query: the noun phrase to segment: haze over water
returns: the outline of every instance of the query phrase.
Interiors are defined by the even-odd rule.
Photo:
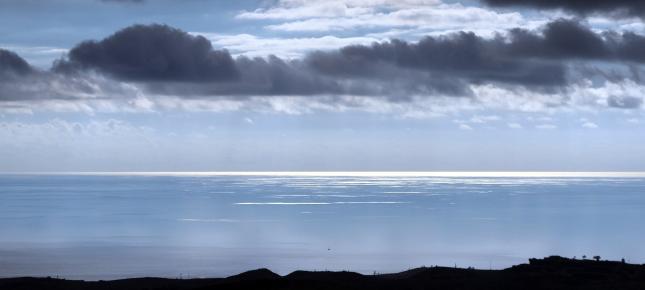
[[[264,266],[284,275],[294,270],[351,270],[365,273],[399,271],[424,265],[471,266],[482,268],[501,268],[524,262],[529,258],[556,254],[571,257],[599,255],[608,259],[625,259],[638,263],[645,263],[645,231],[642,226],[645,215],[645,175],[640,173],[304,173],[120,173],[8,174],[0,176],[0,276],[60,276],[69,278],[102,279],[142,276],[188,277],[228,275]]]

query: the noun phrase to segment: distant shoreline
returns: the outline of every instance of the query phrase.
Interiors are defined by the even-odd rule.
[[[645,178],[645,171],[179,171],[175,172],[165,171],[63,171],[59,172],[51,171],[35,171],[33,172],[0,172],[0,175],[55,175],[102,176],[193,176],[197,177],[202,176],[268,176],[321,177],[476,177],[510,177],[543,178],[574,177],[587,178]]]
[[[253,270],[225,278],[194,278],[190,279],[154,278],[147,277],[104,281],[89,281],[60,279],[49,277],[44,278],[22,277],[0,279],[0,289],[14,290],[31,289],[217,289],[524,289],[645,289],[645,265],[630,264],[623,261],[603,261],[598,257],[594,260],[587,259],[581,260],[554,256],[542,259],[529,259],[529,264],[522,264],[499,270],[484,270],[471,268],[427,267],[413,269],[397,273],[365,275],[352,272],[306,271],[296,271],[284,276],[276,274],[267,269]]]

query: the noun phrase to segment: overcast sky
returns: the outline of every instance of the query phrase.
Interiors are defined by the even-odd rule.
[[[106,171],[415,170],[495,170],[620,171],[645,170],[645,2],[605,0],[592,1],[512,0],[358,0],[336,1],[287,0],[272,1],[128,0],[0,0],[0,171]]]

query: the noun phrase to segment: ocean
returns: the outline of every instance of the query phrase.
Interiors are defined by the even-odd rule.
[[[598,255],[605,259],[623,259],[635,263],[645,263],[645,177],[641,174],[601,174],[385,173],[69,173],[65,174],[0,174],[0,277],[27,276],[47,276],[95,280],[147,276],[194,278],[226,276],[263,266],[283,275],[296,270],[347,270],[365,273],[395,272],[415,267],[436,265],[498,269],[525,262],[528,258],[555,255],[580,258]]]

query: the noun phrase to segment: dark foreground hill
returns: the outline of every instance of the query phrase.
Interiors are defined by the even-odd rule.
[[[182,279],[144,278],[115,280],[111,281],[85,281],[45,278],[12,278],[0,279],[0,289],[22,290],[51,289],[79,290],[92,289],[233,289],[241,290],[248,289],[332,289],[336,290],[349,289],[517,289],[525,290],[538,289],[645,289],[645,265],[638,265],[607,261],[575,260],[558,257],[550,257],[543,259],[531,259],[529,264],[523,264],[502,270],[483,270],[439,267],[419,268],[395,274],[365,275],[349,272],[319,272],[297,271],[285,276],[280,276],[266,269],[260,269],[225,278],[199,279]]]

